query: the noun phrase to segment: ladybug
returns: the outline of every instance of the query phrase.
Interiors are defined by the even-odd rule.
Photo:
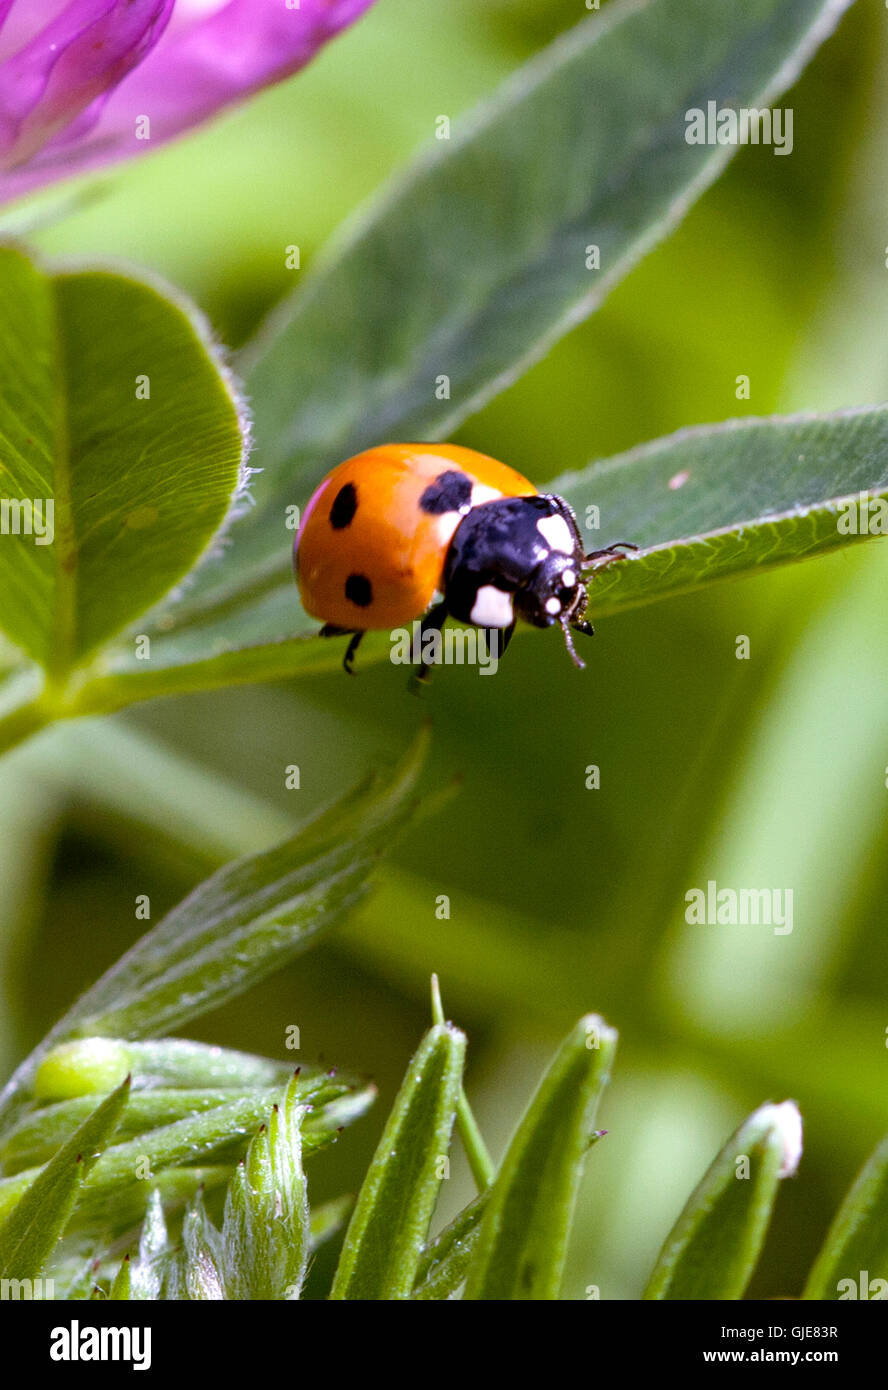
[[[351,674],[355,653],[366,630],[405,626],[422,617],[421,634],[441,628],[448,616],[480,628],[501,630],[500,652],[505,651],[519,617],[539,628],[560,624],[568,652],[578,668],[584,665],[575,652],[570,630],[592,635],[593,629],[583,617],[588,598],[582,574],[620,558],[621,543],[586,555],[573,510],[559,495],[541,493],[520,473],[491,457],[454,444],[392,443],[372,448],[341,463],[323,479],[307,504],[294,545],[294,565],[304,610],[324,623],[319,636],[351,636],[342,665]],[[428,665],[420,666],[420,679],[428,674]]]

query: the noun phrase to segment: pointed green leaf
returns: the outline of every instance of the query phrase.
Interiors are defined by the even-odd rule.
[[[364,1182],[348,1229],[331,1293],[331,1299],[392,1300],[410,1298],[439,1189],[447,1167],[452,1128],[460,1092],[466,1037],[449,1023],[432,1027],[412,1060]]]
[[[110,1146],[96,1161],[84,1182],[75,1216],[75,1223],[102,1213],[109,1202],[117,1201],[128,1187],[144,1188],[154,1173],[165,1167],[184,1164],[195,1165],[233,1149],[244,1152],[250,1132],[263,1120],[267,1107],[267,1096],[263,1091],[248,1097],[226,1102],[206,1112],[192,1115],[122,1143]],[[45,1170],[28,1169],[0,1182],[0,1216],[11,1210]],[[66,1152],[73,1141],[69,1142],[61,1152]]]
[[[142,1219],[151,1184],[162,1189],[165,1200],[180,1202],[191,1197],[198,1185],[217,1186],[231,1175],[231,1166],[243,1156],[251,1137],[269,1113],[269,1098],[264,1091],[230,1101],[107,1148],[84,1181],[69,1229],[89,1231],[104,1224],[119,1230]],[[356,1116],[354,1111],[344,1116],[336,1101],[304,1120],[303,1153],[312,1153],[336,1140],[340,1127]],[[12,1210],[42,1171],[30,1168],[0,1181],[0,1217]],[[365,1110],[373,1098],[372,1087],[363,1092]]]
[[[480,1238],[483,1217],[490,1197],[490,1189],[483,1191],[454,1218],[423,1251],[411,1297],[416,1300],[445,1300],[453,1297],[463,1283]],[[591,1142],[597,1142],[604,1132],[594,1132]]]
[[[243,1105],[251,1114],[253,1109],[271,1105],[280,1093],[280,1088],[249,1091],[161,1091],[133,1094],[126,1113],[117,1130],[115,1148],[121,1144],[178,1122],[186,1123],[207,1111],[217,1110],[222,1105]],[[44,1108],[24,1118],[11,1132],[2,1152],[4,1170],[11,1176],[46,1162],[95,1108],[95,1097],[83,1097]]]
[[[606,568],[593,578],[589,593],[597,615],[697,589],[722,579],[814,556],[883,533],[881,515],[888,495],[888,407],[880,406],[824,414],[744,420],[685,430],[554,481],[550,486],[568,499],[581,521],[600,512],[600,530],[584,532],[591,548],[622,539],[644,547],[640,554]]]
[[[230,1163],[213,1163],[199,1166],[162,1169],[144,1181],[118,1185],[110,1196],[105,1195],[98,1201],[87,1200],[77,1206],[69,1226],[72,1236],[106,1243],[110,1240],[130,1239],[134,1228],[138,1228],[145,1220],[147,1207],[154,1188],[159,1193],[164,1209],[171,1219],[183,1212],[201,1191],[206,1199],[211,1193],[224,1191],[233,1174],[235,1164],[233,1159]]]
[[[305,824],[294,837],[269,851],[235,861],[208,879],[134,946],[75,1006],[54,1032],[88,1031],[135,1037],[166,1030],[231,998],[287,962],[364,893],[368,876],[405,813],[405,803],[414,789],[426,740],[422,738],[387,784],[371,778],[340,802]]]
[[[108,270],[48,271],[30,262],[19,250],[0,246],[0,506],[5,507],[0,545],[0,626],[25,652],[59,679],[162,597],[193,566],[225,518],[239,482],[243,444],[237,403],[212,351],[204,328],[191,311],[154,286]]]
[[[109,1096],[96,1107],[67,1143],[31,1182],[0,1226],[0,1277],[11,1279],[34,1278],[38,1276],[67,1225],[84,1180],[99,1159],[99,1151],[105,1146],[126,1106],[129,1093],[128,1078]]]
[[[805,1299],[837,1300],[841,1298],[888,1298],[888,1136],[871,1155],[846,1195],[836,1215],[809,1276],[803,1295]]]
[[[740,1299],[758,1261],[781,1179],[795,1172],[801,1153],[802,1135],[801,1118],[795,1105],[788,1101],[778,1105],[768,1103],[752,1114],[727,1142],[691,1196],[664,1245],[644,1295],[645,1299],[696,1300]]]
[[[121,1263],[110,1289],[109,1298],[114,1301],[129,1301],[133,1296],[132,1292],[130,1262],[128,1254]]]
[[[160,1297],[164,1273],[164,1262],[169,1260],[171,1251],[167,1231],[161,1194],[156,1188],[149,1198],[141,1231],[138,1250],[135,1260],[130,1261],[128,1298],[135,1300],[156,1300]]]
[[[588,1015],[578,1021],[549,1068],[516,1131],[488,1197],[477,1244],[468,1269],[464,1298],[468,1299],[553,1300],[559,1297],[571,1221],[585,1155],[594,1137],[593,1122],[601,1093],[609,1078],[617,1039],[617,1033],[596,1015]]]
[[[221,1270],[222,1258],[219,1233],[208,1218],[201,1195],[198,1194],[185,1216],[182,1231],[182,1244],[179,1253],[176,1286],[180,1296],[193,1301],[222,1301],[224,1296]]]
[[[271,1107],[280,1097],[282,1086],[250,1089],[228,1088],[197,1090],[160,1089],[133,1093],[116,1135],[117,1144],[229,1103]],[[10,1175],[47,1161],[92,1111],[95,1098],[82,1097],[40,1109],[24,1117],[11,1131],[0,1152],[5,1171]],[[354,1087],[345,1080],[299,1075],[296,1088],[302,1104],[311,1108],[305,1123],[304,1148],[312,1153],[332,1140],[340,1129],[365,1113],[376,1096],[372,1086]]]
[[[227,1195],[222,1231],[222,1266],[226,1298],[238,1300],[273,1300],[298,1298],[306,1273],[310,1240],[307,1189],[302,1163],[301,1130],[306,1111],[298,1102],[298,1091],[292,1084],[280,1105],[273,1107],[267,1123],[252,1140],[245,1159],[237,1168]]]
[[[269,851],[234,861],[212,876],[144,936],[74,1006],[11,1078],[0,1101],[7,1133],[39,1066],[56,1045],[76,1035],[142,1036],[165,1031],[237,995],[294,957],[366,893],[370,874],[414,806],[413,796],[429,738],[425,730],[387,781],[369,780],[329,809],[307,822],[295,836]]]
[[[490,1194],[488,1190],[477,1197],[425,1247],[417,1268],[416,1280],[411,1295],[414,1300],[445,1300],[453,1296],[464,1281],[480,1237],[482,1220]]]
[[[239,1157],[245,1150],[251,1134],[267,1114],[268,1097],[264,1092],[258,1092],[249,1098],[226,1102],[202,1114],[190,1116],[109,1148],[96,1165],[85,1184],[76,1215],[76,1220],[95,1216],[117,1201],[121,1190],[131,1186],[146,1186],[146,1172],[154,1174],[164,1167],[202,1164],[209,1160],[218,1161],[220,1157]]]

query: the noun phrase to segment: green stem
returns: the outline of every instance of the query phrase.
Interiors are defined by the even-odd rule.
[[[456,1111],[456,1121],[462,1143],[479,1193],[483,1192],[492,1185],[495,1175],[495,1166],[487,1149],[463,1088],[461,1088]]]
[[[489,1154],[479,1127],[470,1106],[463,1086],[461,1086],[456,1111],[456,1121],[462,1143],[479,1193],[485,1191],[492,1183],[495,1176],[495,1166]],[[434,973],[431,978],[431,993],[433,1023],[444,1026],[445,1020],[438,978]]]
[[[173,696],[246,684],[253,684],[337,671],[342,666],[343,644],[308,635],[240,648],[196,661],[160,666],[155,671],[147,661],[143,670],[130,670],[97,675],[85,682],[78,692],[70,711],[74,716],[113,712],[137,702],[165,696]],[[381,659],[390,649],[388,641],[384,644],[370,639],[362,650],[363,665]]]
[[[50,683],[43,695],[0,716],[0,755],[53,721],[112,713],[138,702],[246,684],[255,684],[340,670],[343,644],[316,640],[315,635],[300,637],[237,649],[197,661],[153,668],[146,662],[145,669],[101,673],[98,666],[77,673],[78,680],[67,686],[61,679]],[[370,639],[361,655],[365,666],[382,659],[389,649],[388,643]]]
[[[52,719],[42,696],[13,709],[0,718],[0,755],[22,742],[46,726]]]

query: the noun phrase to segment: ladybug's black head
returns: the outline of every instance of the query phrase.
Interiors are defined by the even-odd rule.
[[[547,627],[557,623],[572,623],[581,619],[587,603],[587,592],[579,569],[583,561],[582,553],[567,554],[556,549],[548,552],[527,577],[526,584],[515,591],[514,600],[516,612],[526,621],[537,627]]]

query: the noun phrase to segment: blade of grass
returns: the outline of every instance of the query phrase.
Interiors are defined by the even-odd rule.
[[[752,1114],[726,1143],[688,1201],[666,1240],[643,1297],[656,1300],[739,1300],[753,1272],[762,1247],[781,1179],[795,1171],[801,1152],[801,1118],[795,1105],[788,1101],[780,1105],[766,1104]]]
[[[16,1280],[37,1278],[68,1224],[83,1183],[115,1129],[127,1103],[130,1086],[128,1077],[114,1092],[98,1105],[65,1145],[28,1186],[11,1210],[0,1228],[0,1278]]]
[[[858,1298],[868,1298],[875,1281],[882,1281],[884,1288],[877,1291],[884,1298],[888,1292],[888,1135],[870,1157],[850,1188],[839,1208],[811,1271],[802,1296],[806,1300],[836,1300],[850,1295],[849,1280]]]
[[[617,1041],[617,1033],[596,1015],[588,1015],[578,1021],[544,1077],[511,1142],[486,1204],[477,1245],[467,1271],[465,1298],[491,1300],[553,1300],[559,1297],[571,1221],[585,1155],[593,1138],[593,1120],[602,1091],[608,1079]]]
[[[461,1081],[466,1043],[465,1036],[451,1025],[435,1024],[427,1034],[411,1062],[362,1187],[348,1229],[331,1292],[331,1299],[396,1300],[410,1297],[441,1182],[447,1170],[449,1148]]]
[[[272,849],[225,865],[149,931],[79,1000],[18,1069],[0,1097],[0,1133],[8,1132],[45,1057],[61,1042],[85,1034],[132,1038],[171,1031],[175,1026],[229,1000],[294,957],[366,893],[369,876],[398,829],[414,809],[414,793],[429,737],[425,727],[388,780],[369,779],[345,798],[305,824],[295,836]]]

